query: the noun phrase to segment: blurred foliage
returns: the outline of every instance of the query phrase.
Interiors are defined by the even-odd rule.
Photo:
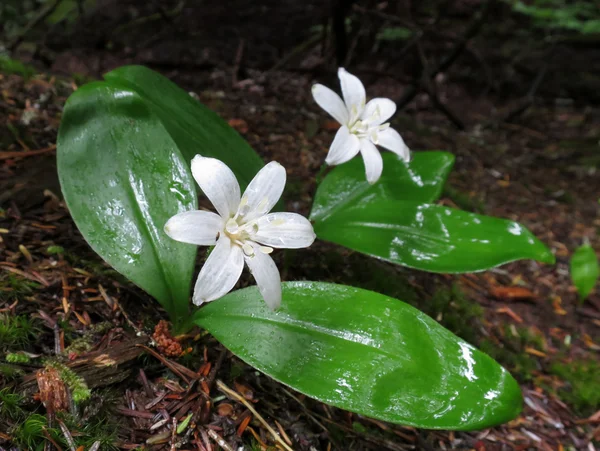
[[[593,360],[582,360],[561,364],[557,363],[552,366],[551,371],[566,382],[566,386],[559,391],[559,395],[562,399],[573,407],[577,413],[584,416],[588,416],[597,411],[600,406],[600,391],[598,388],[598,381],[600,381],[600,364]]]
[[[531,17],[535,25],[541,28],[561,30],[569,30],[584,34],[600,33],[600,9],[598,2],[581,0],[574,1],[560,0],[535,0],[526,2],[518,0],[508,0],[514,11]]]
[[[404,27],[398,26],[393,27],[387,27],[383,28],[378,32],[377,36],[377,40],[386,41],[403,41],[408,39],[412,36],[413,32],[409,29]]]
[[[8,39],[13,36],[34,17],[38,8],[43,6],[49,0],[2,0],[0,3],[0,30],[3,38]]]
[[[600,276],[600,264],[594,249],[588,244],[584,244],[577,249],[572,255],[570,265],[570,272],[573,283],[577,289],[581,303],[585,300],[593,290],[597,280]]]
[[[50,26],[63,22],[63,21],[70,24],[74,23],[81,13],[92,8],[96,5],[97,0],[2,0],[0,3],[0,38],[6,43],[23,31],[30,22],[34,21],[38,18],[43,19],[46,24]]]
[[[12,347],[18,347],[23,346],[35,336],[37,329],[33,321],[26,315],[13,316],[2,314],[0,314],[0,349],[4,349]]]
[[[35,74],[35,69],[32,67],[23,63],[22,62],[0,54],[0,73],[7,75],[19,75],[27,79],[31,77]]]

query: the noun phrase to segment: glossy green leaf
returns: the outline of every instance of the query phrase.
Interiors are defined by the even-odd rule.
[[[243,138],[239,134],[214,112],[203,105],[165,77],[143,66],[123,66],[104,75],[105,79],[112,85],[125,87],[137,93],[160,119],[188,163],[197,154],[217,158],[229,166],[235,174],[243,190],[256,174],[263,166],[262,160]]]
[[[170,239],[163,233],[163,226],[169,218],[179,212],[197,208],[195,185],[188,166],[170,135],[159,119],[147,106],[145,101],[136,92],[104,83],[92,83],[77,90],[69,99],[66,105],[58,137],[58,169],[62,190],[71,214],[81,233],[95,251],[111,265],[159,301],[175,321],[183,319],[188,313],[190,287],[196,248]]]
[[[519,259],[533,259],[548,263],[554,263],[554,255],[533,235],[518,223],[498,218],[490,217],[436,205],[421,204],[407,201],[393,201],[375,196],[339,210],[324,220],[317,220],[313,225],[318,238],[336,243],[357,251],[395,263],[426,271],[458,273],[482,270]]]
[[[570,264],[571,277],[582,301],[591,293],[600,275],[600,268],[596,254],[593,248],[588,244],[584,244],[578,248],[572,256]]]
[[[283,284],[283,302],[279,311],[274,312],[267,308],[257,288],[251,287],[234,292],[201,308],[195,315],[195,322],[207,330],[241,359],[275,379],[307,395],[332,405],[385,421],[433,429],[469,430],[484,428],[503,423],[515,417],[521,409],[521,393],[518,385],[510,374],[489,357],[451,333],[429,317],[403,302],[369,291],[346,286],[315,282],[292,282]]]
[[[436,201],[441,194],[447,177],[451,170],[454,162],[454,156],[450,153],[438,151],[415,152],[411,161],[408,165],[391,152],[382,153],[384,163],[382,176],[376,184],[371,185],[366,181],[364,164],[361,158],[355,158],[347,163],[335,167],[325,178],[319,186],[315,196],[310,219],[317,221],[323,221],[335,213],[355,204],[374,197],[389,200],[406,200],[423,203],[431,203]]]

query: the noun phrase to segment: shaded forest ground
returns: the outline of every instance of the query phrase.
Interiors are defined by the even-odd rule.
[[[392,97],[403,107],[392,121],[412,150],[441,149],[454,153],[458,159],[442,200],[443,204],[520,221],[552,248],[558,258],[555,267],[524,261],[474,275],[450,276],[426,274],[382,263],[319,241],[307,251],[290,253],[284,280],[309,279],[331,281],[373,289],[413,304],[501,362],[521,382],[526,405],[520,417],[505,426],[473,433],[432,432],[385,424],[322,405],[289,390],[243,364],[202,331],[181,339],[183,357],[134,346],[149,343],[135,332],[151,333],[162,316],[154,302],[101,262],[82,239],[63,204],[56,175],[54,146],[64,100],[80,85],[121,64],[142,64],[163,72],[229,121],[266,161],[277,160],[288,169],[287,210],[308,213],[316,176],[336,129],[312,100],[309,88],[315,80],[335,87],[336,37],[322,28],[332,14],[318,2],[211,2],[84,2],[83,16],[74,8],[61,20],[36,24],[15,50],[27,67],[6,58],[2,60],[0,111],[0,342],[4,358],[0,396],[0,446],[28,448],[53,441],[68,450],[70,437],[78,446],[133,449],[146,443],[146,449],[207,449],[223,438],[233,450],[242,442],[257,449],[275,445],[263,424],[242,403],[225,399],[214,383],[219,378],[250,400],[258,412],[298,449],[594,449],[600,439],[600,341],[600,296],[597,289],[581,306],[568,274],[569,255],[587,238],[599,250],[600,80],[600,52],[582,38],[534,28],[528,19],[513,13],[507,5],[495,2],[485,10],[477,1],[374,4],[358,2],[347,11],[347,44],[341,56],[344,65],[363,79],[369,96]],[[84,390],[78,372],[92,389],[92,399],[75,408],[67,398]],[[175,437],[166,427],[191,415],[188,427]],[[161,332],[155,338],[176,354],[180,350]],[[107,352],[122,365],[104,366],[100,356]],[[39,401],[53,404],[71,413],[48,412]],[[53,361],[34,377],[49,356]]]

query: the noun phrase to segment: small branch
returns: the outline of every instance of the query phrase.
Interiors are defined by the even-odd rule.
[[[220,436],[213,430],[209,428],[207,428],[208,435],[225,451],[234,451],[228,443]]]
[[[537,75],[532,84],[523,102],[505,115],[501,122],[510,122],[515,119],[527,110],[533,103],[535,95],[545,76],[547,72],[548,68],[548,64],[546,63]]]
[[[337,66],[342,66],[346,58],[348,47],[346,28],[346,18],[349,10],[354,0],[332,0],[332,8],[331,12],[332,16],[332,30],[335,40],[335,47]]]
[[[491,4],[495,3],[495,0],[486,0],[478,13],[474,17],[467,29],[464,36],[457,42],[451,51],[429,74],[430,79],[434,78],[440,73],[448,69],[457,59],[462,53],[471,39],[479,33],[487,17]],[[421,83],[417,82],[410,87],[406,89],[401,98],[396,102],[398,110],[402,108],[412,101],[419,91]]]
[[[416,44],[419,57],[423,68],[422,79],[422,85],[425,89],[435,107],[441,111],[459,130],[464,130],[465,128],[464,124],[453,111],[440,100],[435,86],[435,82],[431,77],[429,71],[429,66],[428,61],[424,53],[421,43],[417,40]]]
[[[238,82],[238,74],[240,70],[244,49],[245,44],[245,40],[242,38],[240,38],[239,42],[234,61],[232,72],[232,86],[235,86]]]
[[[289,446],[254,408],[245,398],[229,388],[221,381],[217,379],[217,385],[218,389],[239,402],[245,405],[252,413],[265,427],[271,434],[274,438],[276,442],[280,445],[287,451],[294,451]]]
[[[0,160],[10,159],[17,158],[24,158],[43,154],[52,152],[52,151],[56,150],[56,145],[52,145],[46,148],[37,150],[21,151],[0,151]]]
[[[310,49],[318,44],[322,40],[322,36],[315,34],[309,38],[305,41],[294,48],[291,52],[284,56],[268,70],[265,74],[266,75],[285,66],[285,65],[295,57]]]
[[[7,49],[11,52],[15,50],[21,43],[29,32],[34,28],[41,22],[47,18],[57,7],[61,0],[55,0],[51,3],[50,3],[41,9],[37,15],[28,23],[26,25],[12,41],[7,45]]]

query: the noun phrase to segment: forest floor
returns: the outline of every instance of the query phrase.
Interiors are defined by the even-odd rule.
[[[81,237],[62,200],[55,164],[56,138],[65,99],[82,84],[121,64],[144,64],[163,73],[200,99],[237,129],[265,161],[277,160],[288,169],[287,210],[308,214],[316,177],[336,129],[332,121],[314,104],[309,89],[315,81],[338,86],[320,40],[309,46],[294,28],[309,29],[316,5],[281,2],[295,18],[286,32],[285,14],[277,10],[278,21],[259,21],[253,14],[275,14],[268,1],[262,12],[240,8],[235,20],[215,6],[201,23],[223,25],[187,34],[198,11],[160,14],[140,8],[133,20],[109,9],[88,32],[85,23],[47,34],[41,50],[31,61],[35,68],[3,65],[0,78],[0,351],[14,356],[0,366],[0,448],[34,449],[40,443],[69,449],[117,446],[123,449],[237,449],[242,443],[253,449],[276,448],[263,422],[240,402],[226,398],[214,382],[219,379],[251,401],[257,412],[297,450],[521,449],[597,449],[600,439],[600,292],[598,288],[581,304],[569,276],[570,255],[585,239],[600,250],[600,147],[600,111],[574,69],[567,89],[563,89],[565,74],[544,64],[545,50],[531,51],[530,69],[508,77],[517,62],[499,58],[492,48],[505,37],[503,28],[485,29],[451,68],[435,77],[437,95],[464,127],[458,129],[430,96],[420,92],[391,121],[413,151],[439,149],[456,154],[456,163],[440,203],[521,222],[552,249],[558,261],[554,267],[530,261],[515,262],[483,273],[451,276],[427,274],[377,261],[321,241],[294,257],[282,275],[285,280],[322,280],[368,288],[411,303],[499,361],[520,381],[526,405],[520,416],[506,425],[477,432],[428,431],[388,424],[332,408],[295,393],[244,364],[201,330],[173,342],[158,323],[166,317],[151,299],[102,262]],[[364,79],[368,95],[399,99],[411,85],[412,50],[406,52],[407,69],[396,75],[398,47],[382,46],[363,55],[358,44],[351,50],[348,68]],[[75,413],[61,382],[69,379],[71,393],[81,389],[79,375],[92,390],[91,399],[75,415],[57,416],[41,407],[43,400]],[[460,39],[476,7],[465,1],[441,32]],[[117,44],[98,43],[98,35],[119,26],[128,31]],[[600,54],[583,50],[573,57],[572,64],[598,64]],[[182,355],[149,346],[152,333],[156,341],[182,347]],[[436,59],[449,48],[437,48],[435,34],[422,45]],[[268,44],[268,22],[281,32],[281,43]],[[188,417],[192,420],[179,434],[172,434],[167,427]],[[82,33],[80,42],[65,46],[69,33]],[[549,72],[539,89],[534,84],[542,70]],[[102,364],[107,353],[119,366]],[[557,47],[554,56],[568,54],[569,48]],[[53,417],[52,428],[43,429],[48,415]],[[41,53],[49,67],[39,65]],[[524,100],[528,108],[516,113]],[[248,276],[239,285],[252,283]]]

